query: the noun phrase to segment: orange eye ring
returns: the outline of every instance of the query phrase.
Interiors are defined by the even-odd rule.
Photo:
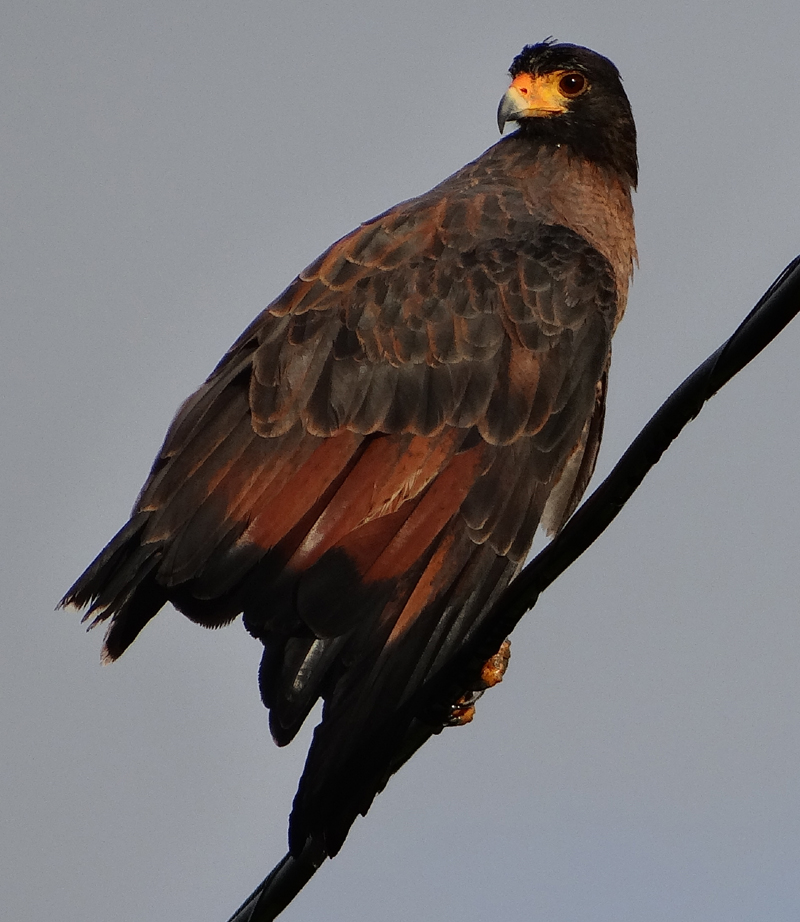
[[[558,84],[558,88],[562,95],[568,98],[574,98],[583,94],[588,88],[588,81],[582,73],[576,72],[568,72],[561,77]]]

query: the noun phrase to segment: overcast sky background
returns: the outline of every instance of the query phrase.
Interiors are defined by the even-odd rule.
[[[125,520],[173,413],[256,313],[335,238],[399,200],[423,192],[496,141],[495,113],[511,59],[523,45],[549,36],[590,46],[613,59],[623,73],[640,134],[641,190],[636,199],[640,260],[626,317],[616,337],[607,426],[598,472],[605,473],[665,396],[730,333],[800,246],[798,0],[540,3],[465,0],[382,2],[53,2],[6,0],[0,18],[2,262],[1,318],[2,610],[0,646],[0,906],[14,922],[223,922],[285,850],[286,820],[311,730],[284,751],[272,745],[255,683],[260,649],[238,624],[210,633],[165,610],[113,667],[99,667],[101,632],[85,635],[74,612],[53,612],[56,601]],[[800,326],[797,322],[713,401],[671,450],[602,539],[544,597],[515,633],[508,680],[483,699],[471,727],[444,732],[406,766],[286,914],[286,922],[506,919],[557,922],[797,920],[800,903],[800,518],[798,367]]]

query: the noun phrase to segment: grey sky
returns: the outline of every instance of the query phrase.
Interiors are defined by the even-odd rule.
[[[99,668],[100,633],[85,636],[74,613],[53,612],[54,603],[124,521],[175,410],[254,315],[327,245],[362,220],[431,186],[496,141],[495,111],[511,60],[524,44],[552,34],[608,54],[622,70],[640,133],[641,190],[635,199],[641,264],[615,345],[607,428],[599,468],[605,473],[665,395],[734,328],[780,269],[800,250],[797,2],[518,2],[183,3],[7,2],[0,16],[2,199],[2,549],[0,841],[0,906],[14,921],[222,922],[285,849],[286,820],[311,729],[285,751],[272,746],[255,684],[260,647],[237,625],[212,633],[164,611],[114,667]],[[550,922],[795,920],[800,902],[800,599],[797,362],[800,326],[794,326],[718,397],[673,448],[602,540],[547,593],[515,635],[508,681],[483,699],[471,727],[441,734],[399,775],[286,915],[285,920],[540,919]]]

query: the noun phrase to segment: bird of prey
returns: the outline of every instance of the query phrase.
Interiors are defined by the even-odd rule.
[[[200,387],[179,409],[127,523],[62,599],[62,604],[87,607],[94,624],[108,620],[102,658],[115,661],[166,602],[200,625],[217,628],[242,614],[246,629],[264,645],[258,683],[276,744],[289,743],[319,698],[324,704],[294,803],[288,838],[292,855],[313,847],[318,858],[337,854],[357,814],[365,812],[394,769],[440,724],[422,709],[410,713],[407,705],[468,640],[523,563],[538,525],[555,534],[575,507],[593,471],[602,431],[612,334],[623,313],[636,254],[631,199],[637,179],[636,129],[617,69],[609,60],[583,47],[547,41],[525,47],[510,66],[511,84],[498,109],[499,126],[515,121],[519,128],[430,191],[391,208],[333,244],[255,319]]]

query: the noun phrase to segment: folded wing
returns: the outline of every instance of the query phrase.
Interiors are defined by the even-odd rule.
[[[180,409],[127,524],[68,593],[63,603],[88,606],[95,623],[109,620],[104,656],[115,660],[168,600],[197,623],[218,627],[243,612],[247,628],[265,644],[259,683],[276,742],[288,743],[320,696],[325,703],[295,803],[289,838],[295,852],[311,838],[335,855],[357,813],[366,811],[416,731],[401,706],[459,648],[522,563],[539,522],[556,531],[586,486],[601,435],[605,378],[618,299],[608,262],[581,237],[563,226],[541,224],[514,190],[487,190],[476,184],[471,190],[441,188],[381,215],[337,243],[309,268],[245,331],[204,385]]]

